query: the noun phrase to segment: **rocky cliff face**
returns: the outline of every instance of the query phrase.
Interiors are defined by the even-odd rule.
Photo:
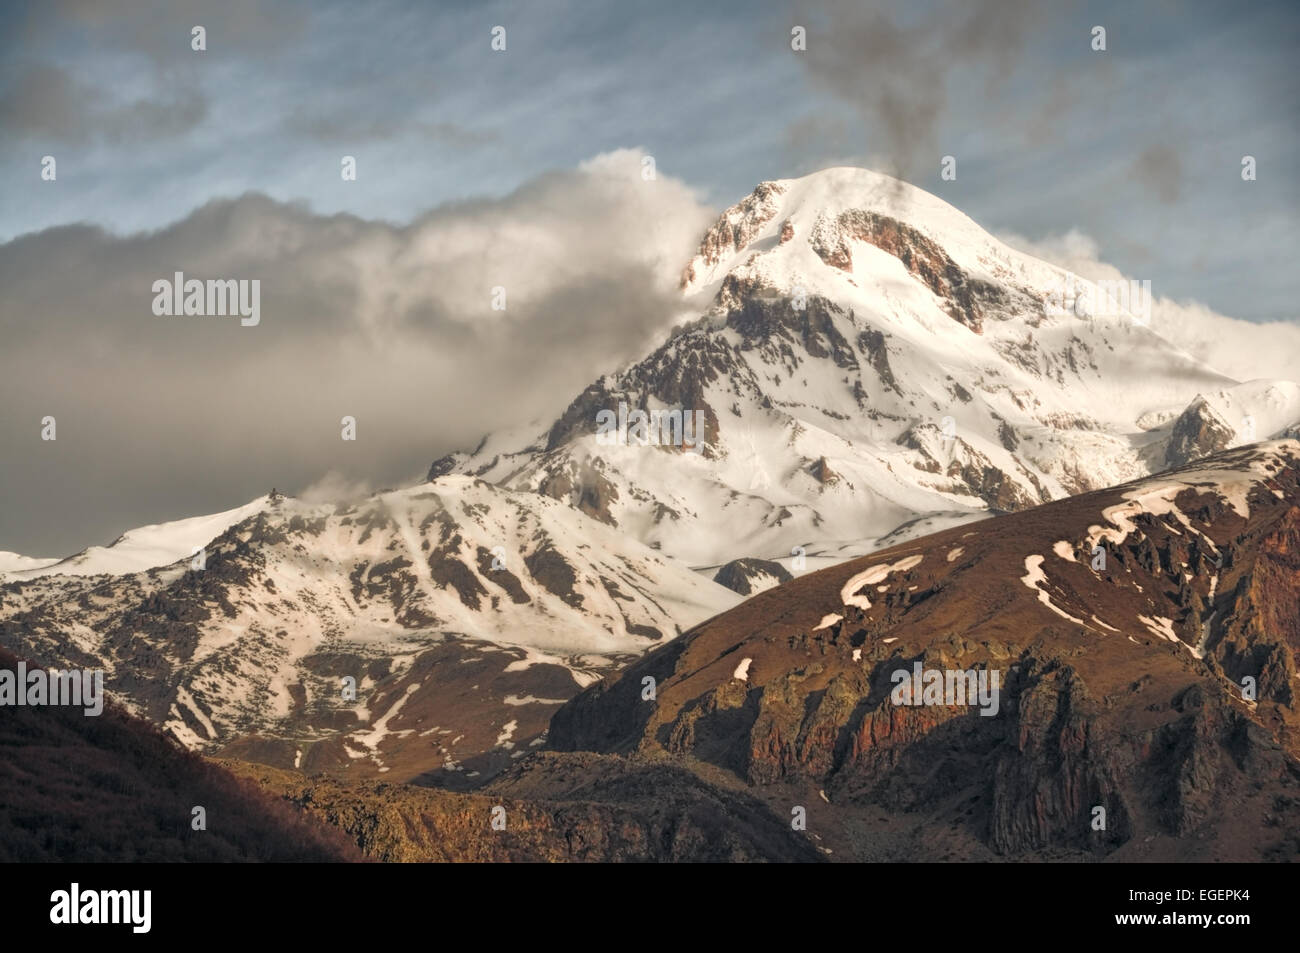
[[[1041,298],[1024,289],[1003,287],[998,284],[970,276],[933,240],[915,228],[890,216],[860,209],[851,209],[833,217],[821,216],[813,223],[811,240],[812,248],[825,263],[848,273],[853,273],[853,242],[867,243],[897,258],[910,275],[918,279],[943,302],[947,315],[977,333],[982,333],[985,309],[1007,312],[1013,296],[1020,297],[1019,307],[1042,314],[1043,306]]]
[[[954,841],[921,839],[919,856],[958,856],[1289,857],[1300,848],[1300,711],[1296,705],[1296,636],[1300,621],[1300,444],[1285,442],[1219,455],[1185,470],[942,533],[799,578],[757,596],[583,693],[554,715],[548,742],[553,749],[657,755],[733,776],[773,803],[818,790],[819,830],[837,856],[873,857],[885,828],[914,822],[922,832],[951,831]],[[921,672],[999,674],[995,705],[973,706],[963,690],[913,706],[894,697],[899,675]]]
[[[697,279],[697,265],[709,267],[745,248],[774,217],[779,207],[778,198],[786,190],[780,183],[767,182],[759,185],[751,194],[725,213],[703,236],[696,259],[686,266],[682,278],[683,288]],[[794,234],[787,221],[782,229],[782,235]]]
[[[487,791],[472,795],[375,781],[356,786],[235,761],[221,764],[351,837],[368,858],[389,862],[687,862],[818,861],[823,856],[754,797],[711,785],[691,773],[672,766],[633,763],[598,756],[545,754],[534,758],[500,778]]]

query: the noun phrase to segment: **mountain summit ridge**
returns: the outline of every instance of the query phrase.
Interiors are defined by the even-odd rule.
[[[788,559],[797,552],[832,560],[886,544],[900,532],[927,530],[1116,484],[1230,446],[1279,435],[1300,417],[1300,389],[1292,382],[1239,382],[1213,369],[1146,327],[1141,302],[1008,247],[949,204],[927,192],[879,173],[842,166],[796,179],[766,181],[718,217],[683,272],[682,296],[701,316],[674,329],[662,346],[623,370],[597,378],[546,428],[513,441],[489,440],[476,452],[449,454],[432,464],[430,476],[456,472],[556,497],[696,567],[715,567],[738,558]],[[647,411],[703,409],[707,425],[703,460],[688,461],[668,447],[600,446],[592,434],[598,414],[624,402]],[[1236,416],[1231,433],[1173,434],[1176,422],[1203,392],[1219,394]]]

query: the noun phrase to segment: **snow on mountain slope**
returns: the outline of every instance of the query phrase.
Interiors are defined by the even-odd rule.
[[[1174,420],[1170,428],[1170,438],[1164,449],[1164,464],[1176,466],[1223,449],[1256,442],[1263,435],[1284,436],[1291,432],[1300,416],[1300,385],[1287,381],[1252,380],[1238,385],[1199,394]]]
[[[60,561],[57,557],[51,558],[29,557],[6,551],[0,551],[0,578],[6,573],[21,572],[39,569],[52,565]]]
[[[0,584],[0,636],[8,647],[34,658],[105,668],[109,692],[192,747],[213,750],[252,745],[257,760],[289,766],[303,756],[318,770],[397,771],[408,777],[488,756],[479,773],[498,769],[544,730],[550,711],[588,682],[688,626],[735,604],[741,597],[556,500],[501,489],[468,477],[450,476],[435,483],[378,495],[354,504],[310,504],[283,497],[257,499],[205,546],[204,568],[192,569],[188,544],[197,521],[177,531],[127,534],[134,540],[187,546],[180,560],[159,568],[114,575],[37,574]],[[505,720],[517,722],[508,744],[498,741]],[[342,678],[354,678],[355,700],[342,697]],[[452,738],[426,736],[435,725]],[[446,746],[461,743],[458,757]]]
[[[1171,443],[1205,453],[1222,446],[1174,431],[1179,414],[1200,394],[1232,394],[1231,415],[1254,415],[1261,440],[1300,418],[1296,385],[1286,381],[1239,385],[1145,327],[1143,288],[1102,287],[1007,247],[943,201],[889,177],[859,169],[832,169],[800,179],[765,183],[718,219],[683,274],[683,294],[704,313],[645,359],[586,388],[551,427],[513,443],[494,439],[473,454],[453,454],[434,463],[430,476],[458,472],[556,497],[694,566],[715,566],[739,557],[779,559],[805,569],[809,558],[843,558],[898,541],[907,526],[930,530],[1118,483],[1164,468]],[[611,446],[596,433],[600,412],[703,410],[706,436],[702,454],[631,438]]]
[[[1236,386],[1200,396],[1227,420],[1235,423],[1239,431],[1239,443],[1257,442],[1260,434],[1275,434],[1298,422],[1297,408],[1300,404],[1300,384],[1291,381],[1251,380]]]
[[[15,554],[0,554],[0,579],[29,579],[53,574],[83,576],[133,573],[168,565],[182,558],[190,558],[195,551],[233,525],[264,509],[268,505],[269,497],[262,497],[243,506],[225,512],[136,528],[125,533],[108,546],[93,546],[65,559],[48,559],[30,560],[22,556],[6,562],[5,557]]]

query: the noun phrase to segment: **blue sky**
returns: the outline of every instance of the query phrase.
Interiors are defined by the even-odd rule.
[[[325,211],[401,223],[442,203],[507,193],[546,170],[568,168],[609,149],[640,147],[716,207],[736,201],[763,179],[793,176],[832,164],[860,164],[891,171],[946,198],[990,230],[1040,239],[1076,228],[1096,240],[1101,258],[1152,282],[1156,294],[1199,300],[1224,313],[1256,320],[1292,319],[1300,189],[1294,174],[1300,106],[1300,6],[1288,3],[848,3],[619,4],[541,0],[525,3],[209,3],[100,1],[7,4],[3,13],[0,79],[0,240],[49,226],[88,220],[120,234],[176,221],[207,200],[255,191]],[[337,173],[343,153],[358,157],[359,180],[344,184]],[[59,161],[56,184],[38,180],[40,158],[49,153]],[[1243,184],[1239,164],[1246,153],[1258,158],[1259,180]],[[957,156],[957,181],[939,181],[940,156]],[[193,24],[207,27],[207,52],[189,49]],[[807,27],[808,50],[790,50],[790,28]],[[1092,26],[1107,28],[1107,51],[1090,50]],[[506,27],[507,51],[489,49],[494,25]]]

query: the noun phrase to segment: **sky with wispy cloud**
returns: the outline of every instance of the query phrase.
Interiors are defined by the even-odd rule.
[[[635,357],[679,317],[670,286],[706,221],[761,182],[846,163],[888,171],[936,194],[1020,246],[1151,281],[1156,296],[1255,323],[1297,320],[1294,259],[1300,227],[1295,159],[1300,141],[1300,9],[1294,3],[1124,2],[721,2],[708,4],[295,2],[156,0],[21,0],[0,6],[0,483],[0,548],[51,556],[103,541],[132,525],[235,506],[272,486],[299,490],[331,469],[383,483],[415,478],[434,456],[519,419],[518,407],[553,412],[600,370]],[[271,268],[282,279],[268,297],[288,318],[261,329],[257,350],[223,328],[138,330],[140,286],[181,269],[244,275]],[[359,408],[390,431],[358,460],[335,467],[339,409]],[[520,306],[495,319],[465,305],[502,281],[503,260]],[[59,449],[42,457],[19,451],[42,415],[61,413]],[[319,435],[301,423],[320,406],[319,381],[330,381],[330,407]],[[653,189],[632,188],[642,153],[653,155],[660,176]],[[357,181],[340,179],[341,156],[357,157]],[[1242,182],[1241,156],[1256,157],[1258,180]],[[807,50],[791,50],[792,26],[807,28]],[[207,51],[191,50],[192,26],[205,26]],[[43,156],[56,157],[57,180],[40,180]],[[957,158],[957,179],[940,179],[942,156]],[[1094,25],[1106,27],[1106,51],[1090,49]],[[506,51],[491,50],[492,27],[506,28]]]

